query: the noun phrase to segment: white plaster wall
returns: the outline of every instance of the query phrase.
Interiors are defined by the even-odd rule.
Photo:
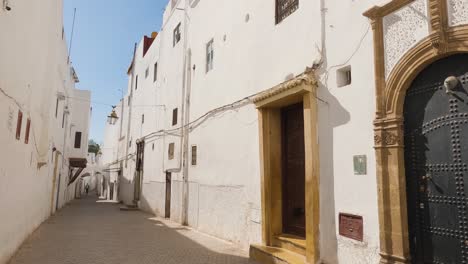
[[[37,2],[19,0],[10,2],[11,11],[0,10],[0,58],[0,88],[2,92],[0,96],[0,141],[2,147],[0,154],[0,207],[5,214],[2,214],[2,223],[0,227],[0,263],[5,263],[29,234],[55,210],[51,210],[51,200],[55,201],[56,194],[52,194],[53,146],[63,154],[67,143],[64,144],[65,128],[61,129],[61,118],[55,118],[55,106],[57,91],[67,96],[67,92],[75,87],[70,75],[70,66],[67,61],[66,43],[62,36],[62,0],[49,0]],[[18,110],[23,112],[22,130],[20,140],[16,140],[15,134]],[[61,191],[61,206],[72,197],[64,187]],[[26,120],[31,119],[29,143],[25,143]],[[63,172],[66,165],[63,161],[69,158],[59,156],[59,171]],[[58,116],[63,111],[64,101],[61,101]]]

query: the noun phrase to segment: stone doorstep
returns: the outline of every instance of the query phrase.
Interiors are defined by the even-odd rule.
[[[249,254],[251,259],[258,262],[262,264],[305,264],[306,262],[305,256],[286,249],[285,248],[264,246],[260,245],[251,245],[250,247]]]
[[[137,211],[140,209],[135,205],[124,205],[120,207],[120,210],[123,211]]]
[[[305,238],[302,238],[297,236],[286,234],[282,234],[277,236],[273,238],[273,244],[275,247],[279,247],[293,252],[304,256],[306,255],[306,242]]]

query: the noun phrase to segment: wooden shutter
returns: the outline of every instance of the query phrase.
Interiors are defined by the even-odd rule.
[[[31,123],[31,121],[28,117],[27,122],[26,129],[25,140],[25,144],[28,144],[29,142],[30,129]]]
[[[20,140],[21,135],[22,121],[23,113],[20,111],[18,111],[17,125],[16,132],[16,139],[19,140]]]
[[[191,151],[191,165],[195,165],[193,166],[197,165],[197,146],[195,145],[193,145]]]

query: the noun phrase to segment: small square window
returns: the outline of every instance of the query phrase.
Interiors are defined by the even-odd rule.
[[[347,66],[337,70],[337,86],[339,87],[343,87],[351,84],[352,80],[352,77],[351,66]]]
[[[197,166],[197,146],[195,145],[193,145],[191,149],[191,165],[195,166],[196,164]]]
[[[208,72],[213,69],[214,54],[214,50],[213,43],[214,45],[214,41],[213,39],[207,43],[206,48],[206,72]]]
[[[175,143],[170,143],[168,149],[168,159],[170,160],[174,159],[174,153]]]
[[[173,32],[173,46],[175,47],[178,42],[180,41],[181,37],[180,26],[181,28],[181,23],[179,23],[176,27]]]
[[[176,109],[173,109],[172,122],[173,127],[175,125],[177,125],[178,117],[178,108],[174,108]]]

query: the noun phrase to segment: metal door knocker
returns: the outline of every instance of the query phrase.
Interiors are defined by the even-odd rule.
[[[447,94],[452,94],[454,89],[455,89],[458,84],[458,79],[454,76],[450,76],[446,78],[444,82],[444,86]]]

